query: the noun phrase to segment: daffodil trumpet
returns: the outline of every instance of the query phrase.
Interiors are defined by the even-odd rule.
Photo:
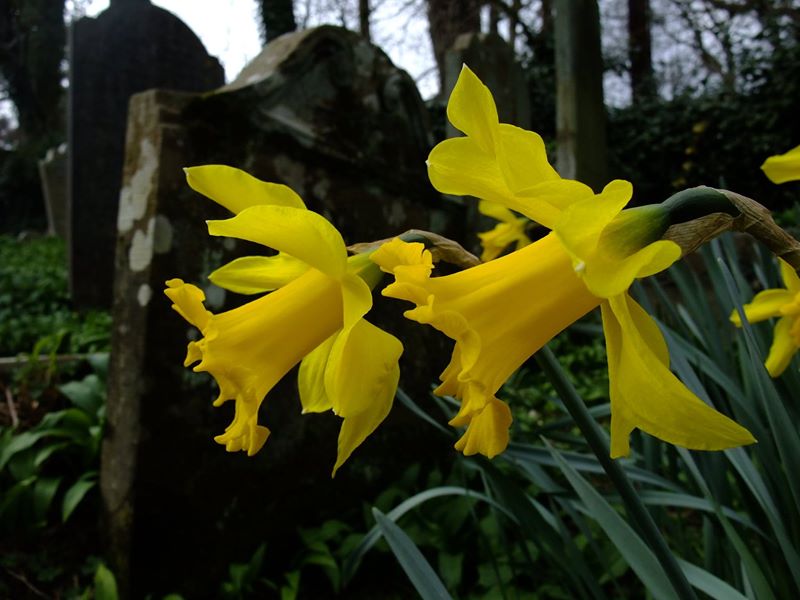
[[[399,378],[398,360],[403,350],[400,341],[363,319],[372,304],[371,290],[382,275],[366,253],[348,257],[341,234],[319,214],[307,210],[301,199],[288,187],[259,180],[239,170],[217,164],[186,169],[188,185],[235,213],[233,218],[208,222],[209,234],[252,241],[277,250],[277,256],[245,256],[217,269],[209,277],[212,283],[234,292],[260,296],[237,308],[216,314],[205,309],[203,291],[179,279],[168,280],[166,292],[176,311],[201,332],[201,339],[189,343],[185,365],[211,373],[220,388],[215,407],[233,399],[235,407],[233,421],[215,440],[231,452],[243,450],[250,456],[259,451],[271,432],[258,421],[259,408],[270,389],[299,362],[298,383],[302,413],[332,411],[343,419],[333,474],[389,413]]]

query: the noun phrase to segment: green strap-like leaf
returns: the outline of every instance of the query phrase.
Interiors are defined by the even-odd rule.
[[[376,508],[372,510],[378,526],[398,561],[417,591],[424,600],[451,600],[450,596],[443,584],[428,562],[410,538],[389,518]]]

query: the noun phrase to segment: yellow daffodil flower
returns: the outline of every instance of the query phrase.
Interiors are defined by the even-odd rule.
[[[800,348],[800,279],[794,269],[786,261],[780,260],[780,271],[786,289],[768,289],[757,294],[751,303],[744,305],[744,313],[749,322],[754,323],[774,317],[778,318],[774,331],[773,342],[765,363],[767,370],[772,377],[779,377],[789,365],[793,356]],[[734,310],[729,319],[738,327],[743,326],[738,311]]]
[[[202,332],[202,339],[189,343],[185,365],[200,361],[193,370],[211,372],[221,389],[215,407],[233,398],[235,405],[234,421],[215,440],[229,451],[245,450],[251,456],[260,450],[270,431],[258,423],[258,410],[266,394],[299,361],[298,382],[303,413],[331,410],[343,419],[333,474],[389,413],[398,381],[402,345],[397,339],[362,319],[372,305],[371,288],[381,274],[365,254],[349,257],[339,232],[322,216],[307,209],[300,198],[286,186],[263,182],[238,169],[217,165],[186,169],[189,186],[235,213],[232,219],[208,222],[209,233],[256,242],[279,251],[276,257],[251,256],[238,259],[210,274],[211,281],[221,287],[244,294],[269,293],[234,309],[217,314],[205,310],[203,291],[178,279],[169,280],[165,291],[177,312]]]
[[[770,156],[762,165],[761,168],[770,180],[774,183],[779,184],[791,181],[800,180],[800,145],[781,155]]]
[[[606,240],[612,256],[623,251],[628,240],[637,238],[618,223],[635,223],[640,219],[623,213],[605,225],[600,219],[585,225],[585,237],[572,232],[584,253],[572,256],[560,238],[565,233],[559,230],[520,250],[453,275],[431,278],[432,258],[421,244],[408,244],[397,239],[376,250],[371,259],[395,276],[396,282],[384,288],[383,295],[414,302],[418,307],[404,313],[407,318],[435,327],[457,342],[450,363],[442,374],[436,394],[451,395],[461,401],[461,409],[450,425],[468,427],[455,447],[467,454],[481,453],[491,458],[507,447],[511,413],[495,395],[506,379],[556,334],[597,306],[601,306],[608,348],[611,407],[611,456],[617,457],[629,454],[629,434],[636,427],[665,441],[692,449],[717,450],[754,442],[749,432],[696,397],[670,371],[666,343],[655,322],[626,292],[634,278],[645,276],[660,264],[664,269],[681,254],[671,243],[645,246],[625,255],[617,254],[617,270],[608,274],[616,284],[607,284],[601,274],[604,267],[612,268],[611,260],[591,239]],[[616,200],[625,182],[612,182],[594,203],[601,205]],[[586,284],[589,273],[601,282],[595,290]],[[572,223],[579,212],[565,215],[565,223]]]
[[[524,217],[517,217],[508,209],[501,205],[483,200],[479,204],[479,211],[485,215],[500,221],[492,230],[478,234],[483,249],[481,259],[485,262],[495,259],[503,253],[509,245],[515,244],[517,249],[524,247],[532,242],[527,234],[526,229],[531,220]]]
[[[448,118],[468,136],[444,141],[431,151],[428,173],[435,188],[447,193],[473,195],[516,211],[555,230],[550,235],[508,255],[456,274],[431,279],[431,255],[420,245],[394,240],[376,251],[371,258],[396,279],[383,291],[384,295],[413,302],[417,307],[404,313],[408,318],[434,326],[457,342],[437,393],[454,395],[462,404],[451,425],[468,427],[455,447],[467,454],[481,453],[491,458],[506,448],[511,417],[509,407],[495,396],[505,379],[558,332],[597,306],[601,306],[608,347],[612,423],[611,456],[616,457],[629,454],[629,435],[635,427],[666,441],[693,449],[722,449],[754,442],[751,433],[702,402],[670,372],[667,347],[657,325],[626,292],[634,279],[654,274],[670,266],[682,254],[677,244],[659,239],[669,223],[667,210],[657,205],[622,211],[633,193],[631,183],[614,180],[596,197],[586,186],[560,179],[547,162],[541,137],[499,122],[489,90],[465,66],[448,105]]]
[[[490,91],[465,64],[448,101],[447,114],[452,125],[464,133],[465,137],[452,138],[439,143],[431,152],[427,160],[429,177],[433,186],[442,193],[457,195],[471,195],[509,208],[551,229],[566,206],[575,201],[593,196],[592,189],[577,181],[562,179],[548,161],[543,140],[538,134],[499,121],[496,106]]]

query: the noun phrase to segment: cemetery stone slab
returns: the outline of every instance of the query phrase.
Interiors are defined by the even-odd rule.
[[[111,297],[117,213],[123,162],[128,103],[131,94],[153,88],[163,88],[190,91],[205,91],[224,84],[224,73],[218,61],[208,55],[199,39],[179,18],[145,0],[117,0],[95,18],[83,18],[73,24],[71,31],[68,135],[69,139],[70,221],[68,240],[70,251],[70,287],[73,300],[78,307],[95,306],[110,307]]]

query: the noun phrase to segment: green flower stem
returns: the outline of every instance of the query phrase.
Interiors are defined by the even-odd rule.
[[[545,346],[535,354],[536,360],[560,397],[625,504],[627,512],[637,525],[639,530],[645,541],[653,551],[666,573],[679,598],[683,600],[698,600],[685,575],[632,484],[619,463],[611,459],[607,440],[602,430],[590,414],[586,406],[567,377],[560,364],[549,348]]]

